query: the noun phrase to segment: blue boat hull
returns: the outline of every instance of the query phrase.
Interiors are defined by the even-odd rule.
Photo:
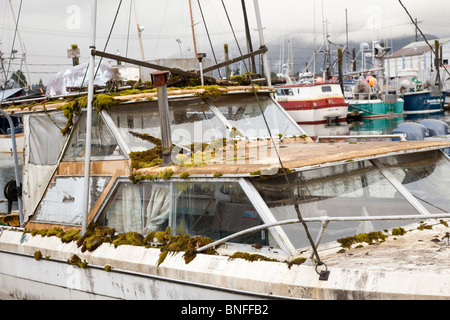
[[[412,113],[435,112],[439,112],[443,110],[446,96],[446,92],[442,92],[440,98],[439,95],[433,96],[430,91],[424,92],[417,92],[407,93],[403,95],[404,103],[404,113]]]

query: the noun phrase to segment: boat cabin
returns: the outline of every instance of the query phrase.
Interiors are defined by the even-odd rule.
[[[172,234],[198,235],[216,240],[253,227],[301,218],[307,221],[314,239],[322,228],[324,217],[331,221],[321,241],[328,242],[355,234],[397,227],[406,221],[358,221],[359,217],[393,215],[411,215],[450,212],[450,196],[446,187],[450,174],[450,161],[441,149],[450,145],[446,142],[426,141],[379,141],[363,142],[355,140],[343,143],[313,142],[273,98],[271,89],[260,87],[256,93],[251,87],[223,88],[214,94],[205,89],[169,91],[169,103],[172,165],[163,167],[159,158],[161,136],[158,103],[155,93],[112,97],[108,106],[93,112],[92,131],[90,190],[88,224],[93,222],[113,228],[119,233],[134,231],[145,235],[152,231],[164,231],[169,226]],[[82,204],[86,123],[86,109],[75,112],[62,102],[20,110],[9,110],[23,116],[25,139],[23,190],[24,223],[26,229],[80,228],[82,221]],[[228,248],[241,248],[295,256],[310,246],[303,227],[299,223],[272,226],[231,239],[224,246]],[[357,221],[338,221],[343,217],[350,217]]]

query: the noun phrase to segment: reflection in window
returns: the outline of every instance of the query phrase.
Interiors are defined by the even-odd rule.
[[[209,108],[200,98],[193,98],[192,99],[176,100],[170,98],[169,105],[172,142],[177,145],[186,146],[194,142],[210,142],[218,138],[226,137],[226,129]],[[130,133],[133,132],[150,135],[157,138],[161,138],[159,111],[157,101],[134,106],[123,105],[111,108],[108,112],[132,151],[142,151],[153,148],[154,144],[136,137]]]
[[[298,136],[303,134],[277,106],[269,96],[259,96],[256,100],[254,96],[242,95],[237,100],[235,96],[229,96],[221,97],[214,103],[220,111],[233,126],[246,137],[269,137],[270,135],[265,121],[267,121],[268,126],[273,137],[279,134],[290,136]]]
[[[95,111],[92,115],[91,150],[91,156],[94,157],[116,156],[123,155],[115,139],[102,119]],[[83,112],[76,126],[69,142],[69,144],[64,157],[66,159],[72,159],[83,158],[85,154],[86,132],[86,112]]]
[[[124,232],[135,231],[144,235],[154,231],[163,231],[170,225],[173,234],[187,234],[191,236],[198,235],[216,240],[242,230],[262,224],[262,220],[240,187],[238,183],[186,183],[182,182],[170,183],[143,183],[139,184],[121,183],[106,210],[104,225],[115,228],[117,232]],[[269,245],[268,230],[263,230],[229,241],[235,243],[257,244]]]
[[[450,162],[438,151],[425,152],[401,155],[380,159],[388,169],[422,204],[430,213],[437,213],[450,212],[450,193],[447,191],[450,184]]]
[[[242,230],[262,224],[262,221],[257,212],[244,193],[238,183],[177,183],[174,185],[177,198],[175,212],[176,234],[201,235],[216,240]],[[257,243],[268,246],[269,242],[267,231],[264,230],[259,232],[254,233],[231,240],[230,242],[253,244]]]
[[[253,180],[254,184],[268,205],[277,220],[293,219],[298,218],[294,203],[298,204],[299,210],[303,218],[324,216],[337,217],[360,216],[399,215],[418,214],[414,207],[398,192],[380,172],[367,161],[363,161],[289,174],[289,186],[284,177]],[[330,222],[323,237],[323,241],[331,241],[356,234],[382,230],[407,224],[413,221],[371,221],[369,222]],[[301,225],[295,224],[282,227],[298,249],[310,245]],[[317,232],[320,227],[320,223],[312,223],[310,230]]]
[[[29,122],[30,131],[29,140],[30,163],[42,165],[51,165],[56,164],[64,144],[68,138],[61,133],[61,129],[64,128],[67,122],[67,119],[62,112],[57,114],[30,117]]]

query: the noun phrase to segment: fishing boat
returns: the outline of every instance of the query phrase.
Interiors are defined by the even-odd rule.
[[[329,81],[325,82],[320,81],[313,83],[293,84],[277,85],[276,99],[296,122],[300,124],[311,124],[334,123],[346,121],[348,110],[348,105],[345,101],[341,88],[338,82],[333,82]]]
[[[369,70],[362,70],[358,72],[347,73],[348,76],[352,75],[357,78],[347,79],[344,83],[344,91],[346,94],[346,101],[349,105],[349,112],[358,115],[363,118],[397,117],[402,115],[404,111],[404,101],[400,98],[398,93],[395,88],[391,88],[388,81],[386,81],[384,71],[382,59],[391,48],[385,47],[384,44],[378,41],[374,41],[371,50],[373,69]]]
[[[217,88],[213,95],[208,88],[169,91],[167,98],[172,146],[169,153],[163,154],[159,107],[162,100],[157,92],[107,97],[100,95],[94,100],[100,111],[92,114],[92,153],[90,165],[88,215],[83,214],[84,171],[87,110],[74,114],[70,128],[64,136],[61,131],[68,123],[64,111],[75,102],[55,103],[8,111],[22,114],[26,137],[24,170],[22,179],[23,223],[21,228],[2,226],[0,236],[0,290],[2,299],[191,299],[290,298],[294,299],[387,298],[448,298],[450,293],[445,281],[446,273],[435,274],[433,291],[429,291],[428,273],[421,270],[398,274],[396,270],[403,260],[389,266],[376,263],[363,269],[348,266],[361,252],[388,249],[385,259],[392,255],[391,250],[404,250],[403,241],[385,243],[360,249],[345,249],[348,254],[340,254],[339,243],[361,233],[375,237],[369,243],[376,242],[395,233],[395,229],[418,220],[427,222],[432,218],[448,219],[448,193],[439,191],[447,184],[445,170],[450,170],[450,161],[441,151],[449,142],[425,141],[393,142],[390,136],[370,142],[360,142],[365,137],[351,137],[351,142],[329,143],[325,137],[314,143],[272,97],[272,88],[232,87]],[[439,223],[431,230],[434,236],[441,236],[446,227]],[[88,227],[84,235],[80,237],[84,218]],[[32,138],[40,129],[40,143]],[[164,165],[164,157],[170,156],[170,164]]]
[[[400,98],[395,91],[383,92],[380,91],[380,86],[373,82],[374,86],[369,85],[370,79],[376,79],[373,77],[367,80],[367,77],[362,77],[355,81],[349,81],[344,83],[345,89],[347,96],[346,102],[349,104],[349,112],[358,114],[361,118],[371,118],[394,117],[402,116],[404,111],[404,100]]]
[[[371,137],[320,137],[314,142],[274,99],[272,87],[224,87],[212,86],[167,90],[168,71],[152,73],[155,91],[94,95],[92,67],[88,96],[7,110],[8,114],[20,114],[23,118],[25,136],[24,169],[17,191],[19,226],[0,226],[0,299],[185,299],[391,299],[450,298],[446,222],[450,217],[448,186],[450,159],[442,152],[450,143],[443,141],[402,141],[398,135]],[[91,62],[97,53],[91,49]]]
[[[423,81],[421,81],[417,70],[409,69],[400,70],[398,79],[401,97],[404,101],[404,114],[425,113],[442,112],[444,109],[444,105],[446,98],[446,92],[436,87],[432,88]]]

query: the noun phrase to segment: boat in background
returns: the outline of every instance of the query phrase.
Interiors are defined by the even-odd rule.
[[[13,150],[11,136],[11,129],[7,120],[7,119],[0,114],[0,153],[12,153]],[[14,126],[13,130],[14,130],[16,140],[16,144],[18,152],[22,153],[24,146],[24,140],[23,125],[22,118],[20,117],[11,116]]]
[[[404,101],[404,114],[419,113],[426,113],[439,112],[443,111],[446,98],[446,92],[441,89],[441,91],[438,86],[432,86],[427,82],[420,79],[418,71],[411,69],[399,70],[399,76],[398,78],[400,95]]]
[[[359,78],[357,81],[344,81],[344,90],[346,93],[346,101],[349,105],[348,109],[350,114],[356,114],[363,118],[397,117],[402,115],[404,111],[404,102],[395,91],[381,92],[380,87],[377,83],[376,78],[368,76]],[[369,84],[370,80],[372,80],[372,86]]]
[[[404,101],[400,98],[396,89],[390,87],[389,83],[385,78],[383,63],[383,58],[390,49],[389,47],[385,47],[384,44],[378,41],[374,41],[372,47],[371,52],[373,69],[369,70],[362,70],[358,72],[347,73],[347,75],[357,77],[344,81],[344,91],[346,94],[346,101],[349,105],[349,112],[358,115],[363,118],[394,117],[403,115],[404,109]],[[363,52],[363,60],[365,58],[364,51]]]
[[[346,121],[348,110],[348,105],[345,101],[341,88],[338,82],[320,82],[313,83],[291,84],[279,85],[275,86],[276,91],[276,100],[298,124],[311,124],[334,123]]]

